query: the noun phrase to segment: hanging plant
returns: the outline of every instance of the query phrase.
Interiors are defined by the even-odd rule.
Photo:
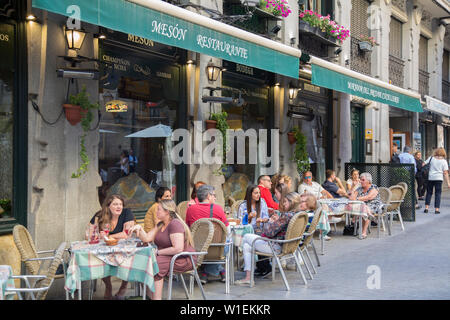
[[[86,91],[86,87],[84,85],[82,89],[77,95],[70,95],[69,100],[70,104],[75,105],[80,107],[82,111],[81,114],[81,126],[83,130],[83,133],[80,139],[80,153],[79,153],[82,163],[75,173],[72,173],[72,178],[78,178],[82,175],[87,172],[89,163],[89,158],[86,150],[85,143],[85,139],[87,134],[90,129],[91,123],[93,119],[93,115],[91,110],[95,109],[99,109],[99,103],[92,104],[89,100],[89,96]]]
[[[212,121],[213,120],[216,121],[216,128],[221,132],[223,141],[222,154],[222,165],[218,171],[215,173],[224,175],[222,169],[227,166],[226,165],[226,155],[228,150],[227,135],[227,130],[231,128],[230,127],[227,121],[227,114],[225,111],[217,113],[212,113],[210,117]]]
[[[293,130],[296,141],[296,145],[294,150],[294,154],[291,160],[297,163],[297,170],[300,175],[309,170],[310,170],[310,166],[308,153],[306,148],[307,142],[306,136],[303,134],[298,126],[294,126]]]

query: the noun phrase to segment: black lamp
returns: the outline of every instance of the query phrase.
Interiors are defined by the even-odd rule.
[[[222,70],[222,68],[218,66],[214,65],[214,64],[211,59],[209,63],[207,65],[206,70],[208,81],[215,81],[218,79],[219,75]]]
[[[80,30],[64,28],[67,43],[70,50],[80,50],[85,38],[86,34],[85,30]]]

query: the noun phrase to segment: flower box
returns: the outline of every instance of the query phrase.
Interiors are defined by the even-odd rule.
[[[358,44],[360,50],[364,52],[371,52],[372,50],[372,45],[367,41],[360,41]]]
[[[311,26],[308,22],[307,22],[300,20],[299,23],[299,28],[300,32],[309,33],[317,34],[319,28]]]

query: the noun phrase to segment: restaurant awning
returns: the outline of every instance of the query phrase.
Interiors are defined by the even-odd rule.
[[[423,112],[420,100],[420,95],[414,92],[390,84],[374,78],[370,77],[316,57],[311,57],[312,76],[311,80],[312,84],[334,90],[346,93],[370,100],[383,103],[395,107],[414,112]]]
[[[447,117],[450,116],[450,105],[439,100],[431,97],[429,96],[425,96],[426,102],[426,110],[431,111]]]
[[[294,78],[298,78],[299,57],[301,56],[301,51],[297,49],[254,34],[159,0],[52,0],[33,0],[33,7],[67,16],[72,16],[74,6],[78,6],[81,21],[144,38],[168,45],[177,47],[228,60],[237,63],[269,71]]]

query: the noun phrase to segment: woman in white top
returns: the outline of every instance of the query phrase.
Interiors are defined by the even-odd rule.
[[[348,194],[352,194],[357,189],[360,187],[361,187],[359,175],[359,170],[356,169],[352,169],[351,172],[350,177],[347,181],[347,186]]]
[[[445,177],[446,182],[448,187],[450,188],[450,183],[448,173],[448,164],[446,158],[446,153],[444,148],[439,148],[435,150],[434,155],[426,160],[424,164],[430,164],[428,176],[427,190],[425,202],[425,208],[424,212],[428,213],[429,204],[430,204],[433,191],[433,187],[435,190],[435,214],[439,214],[440,203],[441,197],[443,178]]]

